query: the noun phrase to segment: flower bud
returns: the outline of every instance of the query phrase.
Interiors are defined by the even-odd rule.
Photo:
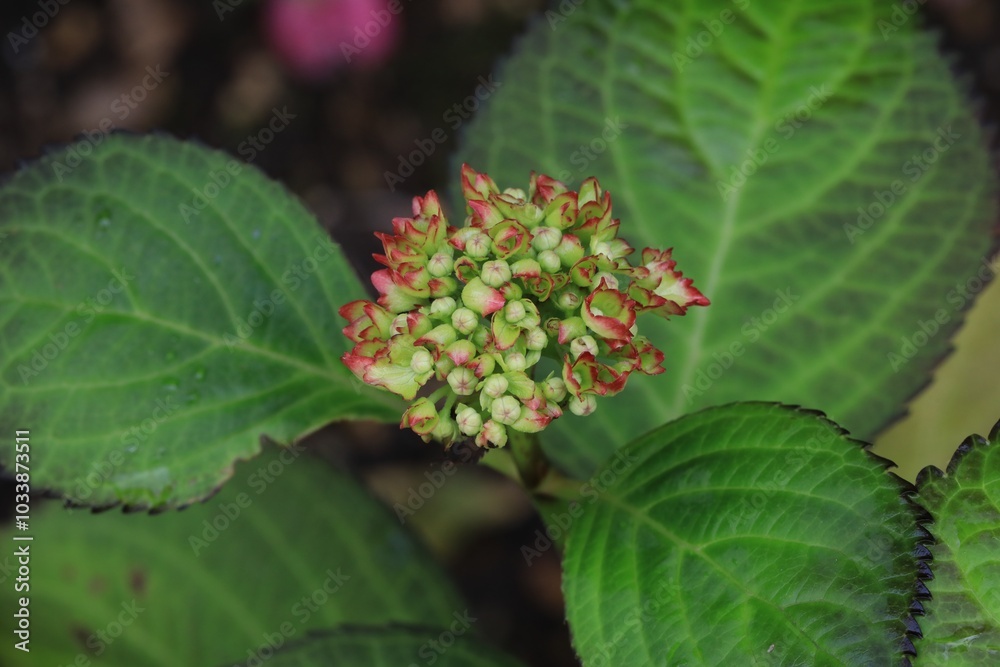
[[[588,352],[596,358],[598,355],[598,348],[595,339],[589,335],[585,335],[572,340],[570,347],[571,353],[575,359],[579,358],[583,353]]]
[[[596,397],[591,394],[585,394],[578,397],[571,397],[568,404],[570,411],[574,414],[580,416],[586,416],[594,412],[597,406]]]
[[[454,263],[452,257],[443,252],[438,252],[430,257],[427,266],[428,272],[435,277],[443,277],[448,275],[452,272]]]
[[[604,286],[610,289],[617,290],[619,285],[617,277],[610,273],[601,271],[601,272],[596,273],[592,281],[592,286],[595,287],[601,286],[601,282],[604,281],[605,285]]]
[[[504,315],[507,321],[508,322],[513,324],[519,322],[526,316],[527,312],[523,304],[519,301],[509,301],[504,310]]]
[[[558,307],[563,310],[569,312],[575,312],[581,305],[583,300],[579,294],[574,290],[567,288],[567,290],[560,293],[556,302]]]
[[[529,350],[538,351],[543,349],[546,347],[548,340],[544,330],[538,327],[534,327],[527,332],[525,337],[527,349]]]
[[[439,417],[436,407],[426,398],[420,398],[413,402],[403,415],[400,428],[410,428],[419,435],[426,436],[432,432],[439,422]]]
[[[459,339],[450,344],[445,350],[445,354],[453,361],[456,366],[462,366],[468,363],[477,352],[475,345],[470,341],[466,339]]]
[[[431,304],[430,309],[430,317],[441,320],[447,320],[457,308],[457,303],[453,297],[443,297],[434,300]]]
[[[478,349],[486,349],[488,344],[491,340],[491,333],[490,328],[487,324],[483,326],[479,326],[471,335],[470,340],[476,345]]]
[[[551,377],[541,383],[541,389],[544,397],[549,401],[559,404],[565,399],[567,392],[565,383],[561,378],[555,377]]]
[[[459,405],[456,409],[456,421],[459,431],[466,436],[475,436],[482,430],[483,424],[482,417],[478,411],[467,405]]]
[[[504,359],[508,371],[524,371],[527,367],[527,360],[525,354],[520,352],[513,351],[507,353]]]
[[[492,420],[501,424],[510,425],[517,421],[521,414],[521,405],[519,401],[512,396],[502,396],[493,402],[491,408]]]
[[[436,440],[442,443],[446,446],[452,444],[458,435],[458,431],[457,424],[450,419],[444,418],[440,418],[437,424],[430,434],[428,438]]]
[[[470,237],[466,244],[465,252],[469,256],[476,259],[483,259],[489,255],[491,248],[492,242],[489,236],[481,232]]]
[[[479,326],[479,316],[474,312],[467,308],[458,308],[452,313],[451,320],[452,326],[459,332],[464,335],[469,335]]]
[[[571,234],[564,234],[559,244],[553,251],[560,257],[563,264],[567,266],[572,266],[585,256],[585,251],[578,237]]]
[[[550,251],[558,247],[562,239],[562,233],[559,229],[552,227],[540,227],[533,233],[532,246],[536,251]]]
[[[495,289],[485,284],[482,279],[477,277],[470,280],[462,290],[461,297],[465,306],[483,316],[489,315],[503,307],[505,302],[503,294]]]
[[[413,354],[410,363],[410,367],[415,373],[420,374],[431,372],[434,368],[434,359],[430,352],[424,349],[417,349]]]
[[[508,382],[504,375],[493,375],[485,379],[482,386],[482,392],[487,395],[493,398],[499,398],[508,390]]]
[[[495,447],[503,447],[507,442],[507,438],[506,429],[500,424],[491,419],[486,422],[480,432],[476,437],[475,443],[480,447],[486,448],[492,445]]]
[[[537,254],[536,258],[542,270],[548,273],[558,273],[561,267],[561,261],[558,255],[551,250],[545,250]]]
[[[447,381],[452,390],[458,395],[463,396],[472,395],[478,382],[472,370],[464,367],[457,367],[450,371],[447,376]]]
[[[473,370],[476,377],[481,378],[486,377],[492,374],[495,368],[495,358],[490,354],[483,354],[474,358],[468,366]]]
[[[512,279],[512,272],[508,263],[503,260],[492,260],[484,263],[481,272],[481,278],[484,283],[490,287],[499,288]]]

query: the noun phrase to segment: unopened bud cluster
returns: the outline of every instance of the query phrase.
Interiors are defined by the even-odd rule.
[[[619,220],[613,219],[610,193],[603,192],[596,179],[586,179],[577,193],[545,175],[532,174],[528,192],[512,188],[501,192],[492,179],[464,165],[461,185],[467,205],[465,227],[449,227],[435,192],[413,199],[413,217],[393,219],[394,235],[378,234],[385,252],[374,257],[387,268],[375,272],[371,279],[380,295],[376,303],[360,300],[344,305],[339,311],[350,323],[343,331],[356,345],[342,360],[360,380],[412,400],[428,382],[439,387],[428,396],[416,399],[403,416],[401,427],[409,427],[427,440],[435,439],[447,444],[470,437],[481,447],[505,445],[509,430],[538,433],[566,409],[583,416],[595,411],[597,397],[619,393],[632,371],[652,375],[663,372],[663,353],[636,332],[636,316],[644,311],[663,316],[684,315],[688,307],[710,303],[676,268],[670,250],[643,249],[638,266],[628,262],[634,248],[618,236]],[[540,380],[533,375],[542,355],[554,360],[561,370]]]

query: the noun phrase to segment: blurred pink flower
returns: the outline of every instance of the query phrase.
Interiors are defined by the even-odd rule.
[[[311,79],[322,79],[342,67],[352,65],[370,66],[379,64],[391,54],[399,37],[401,16],[405,8],[404,0],[268,0],[264,11],[265,31],[271,46],[285,65],[297,75]]]

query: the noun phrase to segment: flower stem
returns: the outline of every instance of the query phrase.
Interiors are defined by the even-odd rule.
[[[550,473],[550,464],[541,447],[541,443],[536,434],[524,433],[511,429],[509,433],[509,448],[521,479],[522,483],[528,491],[534,491]]]

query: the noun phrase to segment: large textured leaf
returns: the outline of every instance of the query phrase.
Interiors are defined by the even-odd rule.
[[[470,127],[458,159],[486,171],[504,186],[523,185],[532,169],[576,183],[593,174],[612,192],[623,235],[637,246],[674,247],[679,264],[714,304],[650,330],[666,351],[667,375],[630,382],[629,389],[587,419],[587,446],[575,442],[578,420],[567,417],[547,432],[548,444],[559,461],[584,477],[616,447],[667,419],[702,406],[751,398],[809,405],[821,409],[861,437],[868,438],[901,411],[904,400],[924,384],[962,318],[961,305],[940,302],[952,283],[972,276],[986,252],[997,216],[995,179],[979,128],[930,36],[919,33],[919,20],[880,0],[819,0],[812,2],[747,2],[740,0],[592,0],[562,6],[540,18],[496,77],[502,84]],[[933,321],[942,307],[949,318],[943,325]]]
[[[570,530],[566,547],[564,588],[574,641],[585,665],[894,665],[902,662],[902,650],[909,650],[910,605],[920,576],[914,553],[920,539],[914,508],[901,495],[900,481],[884,471],[884,463],[845,436],[837,426],[816,414],[771,404],[751,403],[708,409],[679,419],[629,444],[595,479],[596,495]]]
[[[521,663],[467,638],[469,618],[459,618],[444,629],[433,628],[352,628],[325,636],[313,637],[278,654],[266,664],[270,667],[404,667],[408,665],[437,665],[441,667],[518,667]]]
[[[270,453],[237,467],[236,478],[207,503],[155,516],[109,512],[96,515],[51,504],[31,516],[31,542],[12,542],[10,533],[4,535],[5,545],[30,545],[30,592],[16,593],[11,579],[0,590],[4,616],[0,624],[6,639],[0,647],[0,664],[69,665],[80,655],[104,667],[163,667],[243,664],[276,648],[305,637],[308,630],[346,624],[378,625],[396,622],[446,627],[466,609],[429,557],[405,534],[392,514],[362,491],[353,480],[294,450]],[[14,615],[20,595],[30,596],[31,634],[30,661],[12,646]]]
[[[937,541],[933,548],[935,580],[927,584],[934,598],[924,603],[927,616],[920,621],[925,637],[918,645],[918,665],[973,667],[1000,664],[1000,446],[1000,424],[987,439],[976,436],[968,439],[959,449],[948,468],[946,475],[936,468],[928,468],[918,476],[919,502],[933,514],[934,522],[931,529]]]
[[[163,137],[111,135],[95,147],[88,140],[49,155],[21,171],[0,189],[0,230],[7,235],[0,247],[0,424],[32,431],[37,443],[31,463],[33,489],[52,488],[74,502],[105,506],[120,502],[135,506],[180,505],[206,496],[231,474],[233,461],[258,453],[262,434],[285,444],[334,419],[399,415],[385,395],[358,387],[338,359],[346,345],[336,311],[341,303],[364,294],[345,259],[314,219],[284,188],[223,154]],[[11,467],[13,449],[0,450],[0,464]]]

